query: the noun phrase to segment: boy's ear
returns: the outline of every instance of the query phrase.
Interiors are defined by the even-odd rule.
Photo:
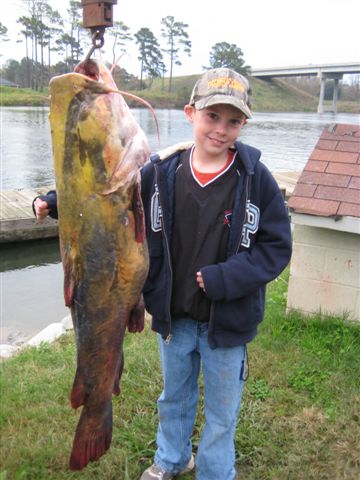
[[[191,105],[187,104],[184,108],[184,112],[187,118],[190,122],[192,122],[194,113],[195,111],[195,107]]]

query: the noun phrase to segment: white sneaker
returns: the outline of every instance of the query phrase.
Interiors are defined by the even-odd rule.
[[[177,474],[173,474],[165,471],[160,467],[154,463],[148,468],[144,471],[140,479],[141,480],[169,480],[173,479],[177,475],[181,475],[189,472],[193,470],[195,463],[193,454],[186,467]]]

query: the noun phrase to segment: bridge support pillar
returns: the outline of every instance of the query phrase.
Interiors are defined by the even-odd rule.
[[[339,88],[339,78],[337,77],[335,78],[334,79],[334,85],[333,96],[332,111],[335,113],[337,113],[337,104]]]
[[[326,80],[325,76],[321,75],[320,78],[320,89],[319,102],[317,112],[320,114],[324,113],[324,105],[325,87]]]
[[[320,91],[318,109],[318,113],[321,114],[325,111],[324,105],[325,91],[326,80],[329,79],[334,80],[333,95],[333,99],[331,108],[327,109],[334,113],[337,113],[337,104],[339,93],[339,81],[343,75],[334,73],[336,74],[320,74]]]

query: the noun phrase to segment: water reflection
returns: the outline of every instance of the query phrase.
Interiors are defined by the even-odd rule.
[[[63,292],[63,273],[60,259],[58,239],[51,239],[38,241],[1,245],[0,254],[1,297],[1,310],[0,343],[10,343],[12,338],[23,340],[31,336],[53,322],[58,322],[70,312],[64,305]]]
[[[256,113],[250,121],[243,129],[241,133],[241,139],[245,142],[257,147],[262,151],[262,160],[272,171],[279,170],[294,170],[298,171],[302,170],[305,164],[316,144],[324,128],[328,125],[334,123],[343,123],[358,124],[360,120],[360,115],[354,114],[337,114],[327,113],[322,115],[309,113]]]
[[[37,266],[41,266],[58,263],[60,262],[60,256],[59,243],[57,238],[53,239],[48,239],[8,244],[1,244],[0,255],[0,272],[3,272]]]
[[[63,278],[62,267],[60,263],[50,264],[7,271],[1,273],[1,288],[2,292],[0,336],[0,343],[10,343],[11,336],[23,339],[30,337],[51,323],[58,322],[70,313],[64,304],[63,292]]]
[[[30,107],[28,108],[1,108],[1,125],[2,131],[1,154],[2,171],[1,188],[3,190],[18,188],[32,188],[39,187],[53,183],[53,172],[50,139],[50,131],[48,121],[48,108],[44,107],[35,108]]]
[[[145,132],[153,152],[179,142],[186,141],[192,138],[192,129],[190,124],[186,119],[182,110],[168,109],[160,109],[156,110],[156,116],[159,127],[160,135],[160,144],[157,134],[156,124],[153,115],[148,110],[142,109],[132,109],[134,116]]]

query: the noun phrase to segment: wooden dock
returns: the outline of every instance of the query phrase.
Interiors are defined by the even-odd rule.
[[[40,223],[34,216],[32,209],[32,201],[38,195],[44,194],[55,187],[49,186],[34,190],[22,189],[0,192],[0,243],[17,242],[45,238],[58,237],[58,222],[50,217]],[[292,193],[300,173],[301,172],[273,172],[273,175],[279,185],[280,189],[285,192],[285,197],[288,198]]]
[[[50,217],[40,223],[34,216],[32,209],[32,201],[38,195],[47,193],[53,187],[49,186],[34,190],[28,189],[22,189],[0,192],[0,243],[16,242],[44,238],[49,238],[58,236],[58,222]]]
[[[281,190],[285,192],[285,198],[288,199],[292,194],[298,179],[302,171],[276,171],[271,173],[277,182]]]

